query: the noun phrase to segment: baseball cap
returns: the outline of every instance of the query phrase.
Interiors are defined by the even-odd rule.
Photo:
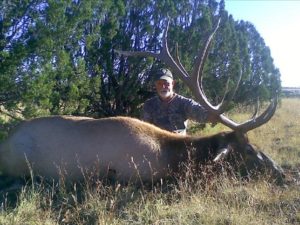
[[[170,82],[174,81],[173,80],[173,76],[170,70],[166,69],[161,69],[156,72],[156,77],[155,81],[160,80],[166,80]]]

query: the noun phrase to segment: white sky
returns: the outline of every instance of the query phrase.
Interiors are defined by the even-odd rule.
[[[271,49],[271,55],[274,60],[274,64],[281,72],[282,87],[300,87],[300,0],[225,0],[225,9],[232,15],[235,20],[244,20],[252,23],[263,38],[266,44]]]

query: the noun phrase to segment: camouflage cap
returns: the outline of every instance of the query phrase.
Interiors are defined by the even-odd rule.
[[[161,69],[157,71],[155,75],[155,81],[160,80],[168,80],[166,81],[172,82],[173,80],[173,76],[170,70],[166,69]]]

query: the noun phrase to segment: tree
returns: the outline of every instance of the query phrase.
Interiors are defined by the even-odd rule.
[[[268,48],[252,24],[242,21],[234,21],[225,9],[225,1],[207,0],[154,1],[148,0],[68,0],[64,1],[48,0],[38,0],[16,1],[12,0],[0,2],[0,105],[10,110],[16,109],[27,118],[43,115],[58,114],[88,115],[98,117],[116,115],[129,115],[138,116],[141,105],[153,92],[151,88],[153,71],[165,65],[154,59],[126,58],[115,53],[115,49],[128,50],[159,51],[161,44],[161,36],[169,19],[170,24],[168,41],[172,54],[175,54],[177,44],[181,60],[189,72],[192,68],[196,55],[201,48],[207,35],[212,29],[217,20],[221,16],[221,25],[212,43],[204,69],[204,87],[211,101],[217,103],[226,90],[226,86],[232,89],[241,76],[240,86],[234,102],[253,102],[258,97],[265,101],[280,88],[280,72],[274,65]],[[179,82],[178,92],[190,95],[189,91]]]
[[[85,36],[83,31],[86,27],[86,21],[90,20],[94,14],[93,4],[97,2],[92,0],[86,1],[57,1],[53,0],[43,1],[17,1],[3,2],[2,20],[3,28],[1,34],[3,44],[2,51],[2,55],[7,56],[1,60],[1,69],[5,72],[1,74],[2,85],[0,89],[3,97],[0,103],[7,108],[11,105],[15,108],[19,108],[26,117],[36,116],[42,114],[85,114],[91,99],[93,101],[99,100],[99,90],[96,91],[95,85],[99,84],[98,78],[89,79],[85,67],[85,62],[83,58],[81,39]],[[100,17],[106,9],[103,8],[99,12]],[[17,21],[12,24],[6,21]],[[15,15],[16,11],[20,13]],[[89,88],[90,92],[86,90]]]
[[[243,78],[244,78],[236,98],[238,102],[243,102],[247,104],[251,103],[256,102],[258,98],[262,100],[268,100],[275,94],[281,90],[280,81],[280,73],[278,69],[274,66],[273,60],[270,53],[270,49],[266,46],[263,39],[256,30],[252,24],[248,22],[241,21],[236,23],[236,29],[239,34],[240,42],[240,48],[245,50],[240,54],[241,64],[243,66]]]
[[[33,45],[30,50],[26,46],[30,45],[29,30],[31,25],[36,17],[36,12],[40,5],[40,1],[2,1],[0,4],[0,106],[5,106],[6,109],[14,109],[20,100],[22,88],[19,87],[22,82],[22,78],[20,76],[20,70],[24,67],[23,63],[28,55],[35,50]]]

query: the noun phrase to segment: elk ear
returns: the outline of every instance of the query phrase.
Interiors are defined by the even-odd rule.
[[[246,133],[238,132],[234,132],[235,137],[235,141],[236,139],[238,143],[242,146],[246,145],[250,142],[249,141],[248,137]]]
[[[212,160],[215,162],[219,162],[226,158],[226,157],[229,153],[230,151],[228,145],[226,148],[222,148],[217,151],[217,156]]]

